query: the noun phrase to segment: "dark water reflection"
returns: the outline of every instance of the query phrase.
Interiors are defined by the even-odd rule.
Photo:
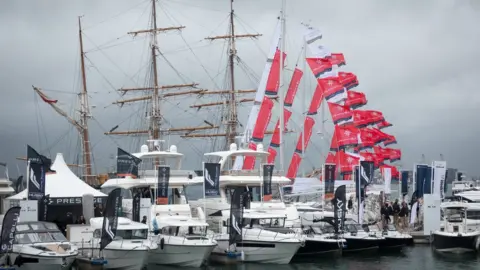
[[[474,255],[452,255],[438,254],[432,251],[429,246],[418,246],[416,247],[406,248],[402,253],[369,255],[353,255],[340,257],[336,259],[332,258],[321,258],[309,260],[308,262],[303,262],[286,265],[245,264],[226,266],[222,265],[216,266],[208,266],[202,269],[215,270],[296,270],[376,270],[449,270],[456,269],[467,270],[480,269],[480,256]],[[180,269],[188,269],[162,266],[149,268],[149,270]]]

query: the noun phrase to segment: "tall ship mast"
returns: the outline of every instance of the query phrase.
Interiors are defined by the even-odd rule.
[[[82,33],[81,16],[78,19],[80,54],[80,66],[82,87],[79,96],[80,105],[78,109],[78,120],[70,116],[62,109],[57,104],[58,100],[50,99],[40,88],[33,86],[34,91],[38,94],[43,101],[51,106],[57,113],[66,118],[68,122],[76,128],[80,135],[82,147],[82,161],[84,163],[79,166],[83,168],[83,174],[81,178],[87,183],[91,185],[97,185],[98,183],[97,177],[93,173],[92,155],[91,151],[89,130],[88,126],[88,122],[91,117],[87,87],[87,82],[85,68],[85,56],[83,44],[83,37]]]
[[[135,130],[123,131],[116,131],[118,125],[113,128],[104,135],[148,135],[150,144],[150,150],[159,150],[160,145],[158,143],[165,134],[174,134],[181,135],[190,134],[198,131],[214,129],[219,127],[205,120],[202,126],[192,127],[168,128],[164,124],[165,116],[162,110],[162,101],[169,97],[193,94],[201,95],[209,93],[206,89],[197,89],[197,83],[192,83],[168,85],[160,85],[160,80],[157,57],[162,54],[159,45],[157,34],[172,31],[179,31],[185,28],[185,26],[174,26],[161,28],[157,26],[157,12],[156,1],[152,0],[151,17],[151,25],[150,29],[133,31],[127,33],[134,36],[146,34],[150,35],[150,57],[151,71],[149,85],[142,87],[121,88],[117,90],[124,94],[141,92],[144,95],[116,101],[112,103],[121,106],[132,103],[142,101],[148,101],[149,111],[147,114],[148,122],[148,128]],[[189,89],[180,92],[179,89]]]

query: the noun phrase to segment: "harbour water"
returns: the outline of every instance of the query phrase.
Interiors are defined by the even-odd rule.
[[[427,244],[422,246],[408,247],[404,249],[402,253],[385,254],[359,255],[344,256],[336,259],[323,258],[302,263],[295,263],[287,265],[246,264],[226,266],[208,266],[203,269],[210,270],[222,270],[226,269],[233,270],[448,270],[455,269],[468,270],[479,269],[480,261],[480,256],[474,255],[453,255],[437,254]],[[181,269],[171,267],[161,266],[148,268],[148,270]]]

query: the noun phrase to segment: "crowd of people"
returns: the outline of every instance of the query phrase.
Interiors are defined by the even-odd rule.
[[[386,202],[381,209],[381,213],[382,221],[383,228],[387,228],[389,224],[393,222],[396,228],[400,230],[404,230],[408,229],[409,225],[409,208],[406,202],[404,201],[400,204],[397,198],[394,203]],[[392,219],[393,216],[393,221]]]

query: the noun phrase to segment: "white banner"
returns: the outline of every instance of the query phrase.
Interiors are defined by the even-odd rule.
[[[385,194],[391,194],[391,168],[384,168],[383,170],[384,182],[385,186],[384,190]]]
[[[446,174],[446,161],[434,161],[432,165],[433,169],[432,177],[433,179],[432,183],[433,185],[433,194],[435,194],[439,195],[441,200],[445,199],[444,198],[444,190]]]
[[[418,202],[415,202],[412,206],[410,218],[410,224],[414,224],[415,222],[415,221],[417,214],[417,208]]]

